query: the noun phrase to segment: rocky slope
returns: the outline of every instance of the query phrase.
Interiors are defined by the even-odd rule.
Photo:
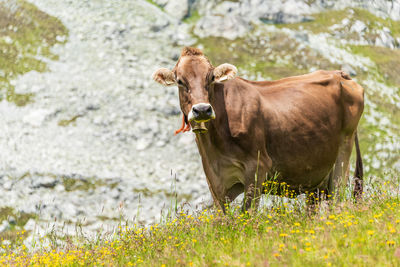
[[[400,82],[398,75],[400,56],[400,3],[396,1],[269,1],[257,0],[235,1],[197,1],[189,0],[163,1],[86,1],[30,0],[41,10],[59,19],[68,30],[68,37],[59,36],[60,41],[52,46],[51,53],[58,57],[39,57],[48,67],[32,70],[9,80],[16,94],[32,96],[27,105],[18,105],[5,99],[0,102],[0,199],[4,215],[0,229],[2,233],[21,227],[31,232],[26,244],[54,229],[59,229],[59,235],[76,233],[77,225],[81,226],[83,235],[93,235],[99,230],[111,230],[122,221],[147,222],[159,221],[161,213],[175,206],[175,199],[190,209],[196,209],[196,205],[211,201],[191,132],[174,137],[173,132],[180,124],[180,115],[176,88],[164,88],[151,81],[151,73],[158,67],[173,67],[183,46],[195,45],[204,49],[214,64],[229,62],[238,65],[240,75],[254,79],[272,79],[309,72],[319,68],[348,70],[366,89],[366,109],[360,129],[366,169],[369,176],[381,175],[386,171],[400,171],[400,114]]]

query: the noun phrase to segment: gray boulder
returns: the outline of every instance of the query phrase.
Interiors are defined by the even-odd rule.
[[[356,20],[352,26],[351,25],[350,31],[355,32],[359,34],[363,33],[367,28],[366,24],[363,22],[359,20]]]
[[[167,1],[167,3],[164,7],[164,10],[171,15],[176,18],[180,20],[181,20],[187,16],[188,16],[189,12],[189,4],[188,0],[169,0],[171,1]]]
[[[314,19],[310,16],[307,16],[291,14],[282,12],[283,11],[279,11],[277,12],[270,12],[266,13],[260,17],[260,20],[266,23],[277,24],[282,24],[295,23],[308,21],[312,21]]]
[[[10,225],[8,221],[6,220],[4,220],[0,225],[0,233],[4,232],[10,228]]]
[[[392,49],[395,48],[396,41],[395,40],[388,29],[383,29],[378,33],[379,35],[375,40],[375,44],[376,46],[380,46],[387,47]]]
[[[210,36],[221,37],[232,40],[243,36],[252,29],[250,22],[246,21],[241,17],[237,15],[223,16],[225,17],[219,16],[207,15],[198,21],[195,27],[194,32],[196,35],[202,38]]]

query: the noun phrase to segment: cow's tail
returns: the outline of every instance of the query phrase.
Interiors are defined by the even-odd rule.
[[[354,189],[353,193],[356,200],[360,199],[363,192],[363,166],[361,154],[359,144],[357,131],[355,134],[355,138],[356,158],[356,166],[354,176],[354,181],[355,181],[354,185]]]

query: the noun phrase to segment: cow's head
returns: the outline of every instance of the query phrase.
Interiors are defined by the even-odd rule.
[[[236,77],[237,70],[235,66],[226,63],[214,68],[210,62],[199,49],[189,47],[185,47],[182,51],[181,55],[176,65],[173,70],[162,68],[158,69],[153,75],[153,79],[159,83],[168,86],[177,84],[179,91],[180,106],[182,111],[187,118],[189,122],[195,122],[199,123],[208,121],[215,118],[216,115],[213,108],[210,103],[210,91],[213,87],[213,83],[218,82],[224,82]]]

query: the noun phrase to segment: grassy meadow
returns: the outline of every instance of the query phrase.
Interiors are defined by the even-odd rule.
[[[122,222],[119,228],[111,235],[100,235],[94,239],[77,238],[77,236],[53,237],[53,242],[47,245],[37,244],[35,251],[28,250],[23,243],[23,237],[12,244],[2,246],[0,254],[0,265],[23,266],[27,265],[40,266],[88,266],[102,265],[113,266],[290,266],[400,266],[400,190],[398,177],[393,177],[392,182],[374,181],[366,186],[367,190],[362,200],[356,203],[352,197],[346,197],[341,201],[324,202],[313,211],[306,208],[304,199],[291,199],[269,196],[269,202],[254,213],[242,213],[237,205],[230,206],[225,216],[221,210],[213,209],[191,212],[184,207],[173,212],[161,222],[147,227]],[[59,246],[56,238],[62,238],[65,245]]]

